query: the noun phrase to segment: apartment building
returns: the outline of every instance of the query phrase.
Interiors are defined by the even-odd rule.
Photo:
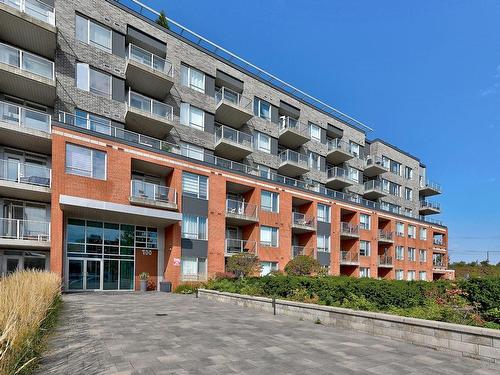
[[[0,242],[0,272],[4,275],[23,267],[49,269],[62,275],[65,290],[136,290],[140,272],[149,272],[153,283],[170,282],[175,286],[184,281],[205,280],[224,270],[228,257],[245,251],[258,255],[263,274],[282,269],[293,257],[303,254],[315,257],[333,275],[415,280],[453,279],[453,272],[447,269],[448,228],[428,215],[440,213],[440,206],[426,197],[442,193],[439,186],[426,180],[426,166],[417,158],[380,139],[369,139],[371,133],[365,125],[252,65],[180,25],[171,22],[172,31],[155,24],[156,13],[138,1],[85,0],[0,0],[0,200],[2,207]]]

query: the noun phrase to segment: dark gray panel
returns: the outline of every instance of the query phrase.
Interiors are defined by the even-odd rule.
[[[121,102],[125,102],[125,81],[117,77],[113,76],[112,77],[112,99]]]
[[[327,124],[327,132],[329,137],[336,138],[342,138],[343,134],[343,130],[342,129],[330,124]]]
[[[326,172],[326,161],[325,157],[321,156],[319,157],[320,163],[320,170],[324,172]]]
[[[112,126],[113,126],[120,129],[124,129],[124,124],[122,123],[111,120],[111,122]]]
[[[278,154],[278,139],[271,137],[271,154],[276,155]]]
[[[240,80],[229,75],[217,69],[216,74],[216,80],[215,82],[217,86],[222,87],[222,86],[227,87],[237,92],[242,93],[244,88],[244,83]]]
[[[317,234],[320,235],[331,235],[331,223],[321,222],[323,221],[318,221],[317,224]]]
[[[215,95],[215,78],[211,76],[205,75],[205,94],[211,97],[214,97]]]
[[[181,241],[181,257],[195,257],[206,258],[208,254],[208,242],[204,240],[188,239],[183,238]]]
[[[326,144],[326,140],[327,142],[326,137],[327,139],[326,134],[326,130],[322,128],[321,129],[321,143]]]
[[[204,130],[209,133],[212,134],[214,134],[215,130],[214,121],[214,115],[210,113],[205,112],[204,121]]]
[[[125,57],[125,50],[126,52],[125,45],[125,36],[113,30],[112,33],[112,52],[113,54],[123,58]]]
[[[279,123],[279,115],[278,108],[272,105],[271,106],[271,121],[274,123]]]
[[[130,26],[128,26],[126,39],[128,43],[134,44],[142,48],[163,58],[167,57],[166,56],[166,44]]]
[[[182,195],[182,213],[200,216],[208,217],[208,200],[200,199]]]
[[[300,109],[297,108],[292,106],[287,103],[280,100],[280,113],[284,114],[282,115],[287,115],[295,118],[299,118],[300,114]]]
[[[330,253],[324,252],[319,252],[317,253],[318,257],[318,260],[321,265],[330,265]]]

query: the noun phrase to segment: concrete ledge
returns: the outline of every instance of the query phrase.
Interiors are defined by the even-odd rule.
[[[438,350],[445,351],[466,357],[473,358],[494,363],[500,363],[500,331],[491,329],[404,317],[380,313],[369,312],[275,299],[276,314],[298,317],[310,321],[320,320],[323,324],[365,332],[377,336],[387,337]],[[274,308],[272,298],[258,297],[201,289],[197,292],[199,297],[220,302],[231,303],[244,307],[254,308],[272,313]]]

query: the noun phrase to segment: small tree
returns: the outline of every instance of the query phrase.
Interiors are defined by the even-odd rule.
[[[300,255],[288,262],[284,269],[288,275],[299,276],[310,275],[317,274],[321,272],[321,264],[317,260],[310,256]]]
[[[167,18],[166,17],[164,10],[161,10],[159,15],[156,21],[156,23],[165,28],[170,30],[170,29]]]
[[[238,277],[246,277],[253,274],[260,272],[260,265],[258,257],[252,254],[243,252],[243,253],[236,254],[228,258],[226,267],[226,271],[233,273]]]

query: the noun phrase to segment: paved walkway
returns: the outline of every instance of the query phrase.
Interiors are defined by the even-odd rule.
[[[268,313],[195,298],[191,295],[180,295],[161,293],[141,293],[109,294],[65,294],[61,324],[49,342],[49,351],[42,360],[39,374],[185,374],[390,374],[500,374],[500,367],[478,361],[361,333],[320,325],[283,316],[276,317]]]

